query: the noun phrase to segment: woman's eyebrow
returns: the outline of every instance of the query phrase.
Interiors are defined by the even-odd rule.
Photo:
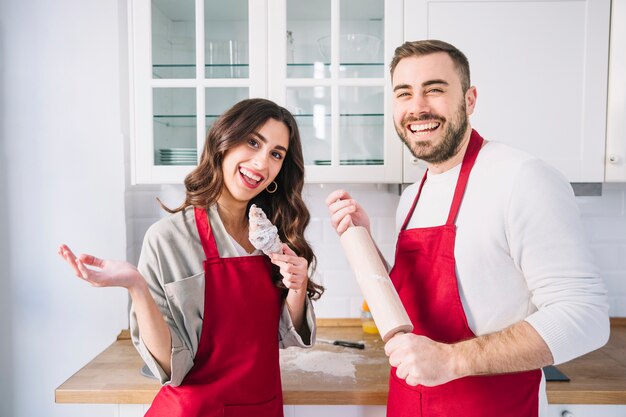
[[[264,136],[257,132],[254,132],[254,135],[258,137],[263,143],[267,144],[268,141]],[[276,145],[275,148],[276,149],[286,152],[288,151],[287,148],[286,148],[281,145]]]

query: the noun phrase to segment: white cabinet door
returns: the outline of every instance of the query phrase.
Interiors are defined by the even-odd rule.
[[[420,0],[405,0],[404,30],[405,40],[440,39],[455,45],[466,54],[470,63],[472,83],[477,87],[478,101],[471,123],[486,139],[506,143],[536,155],[558,169],[572,182],[602,182],[604,178],[605,136],[610,0],[509,1],[505,0],[456,1]],[[411,156],[405,154],[405,182],[417,181],[417,175],[408,162]]]
[[[605,181],[610,182],[626,182],[626,61],[626,1],[613,1],[611,16],[611,34],[609,68],[607,131],[607,153],[606,174]]]
[[[344,405],[307,405],[287,406],[284,406],[284,417],[369,417],[385,417],[386,413],[386,406],[382,405],[376,406]]]
[[[546,417],[626,417],[626,405],[582,405],[578,404],[574,405],[569,405],[553,404],[548,406],[548,413]]]
[[[311,416],[340,417],[383,417],[386,413],[386,406],[302,406],[284,405],[284,417],[307,417]],[[626,417],[626,405],[569,405],[553,404],[548,406],[548,413],[546,417]],[[120,404],[113,417],[139,417],[143,416],[149,407],[149,404],[144,405],[134,404]]]

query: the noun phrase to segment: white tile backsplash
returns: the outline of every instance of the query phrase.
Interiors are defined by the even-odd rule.
[[[331,227],[324,201],[330,192],[339,188],[345,189],[366,208],[370,217],[372,233],[381,251],[388,261],[392,262],[395,250],[395,210],[399,200],[399,187],[395,185],[361,184],[310,184],[305,186],[304,197],[311,214],[311,220],[306,235],[316,254],[318,261],[316,280],[328,289],[315,306],[318,317],[358,317],[362,300],[360,292],[342,250],[338,236]],[[604,184],[602,197],[576,197],[592,251],[608,289],[611,316],[626,317],[626,184]],[[161,186],[135,186],[127,192],[128,259],[137,262],[143,236],[150,224],[168,214],[156,203],[156,196],[172,208],[178,206],[184,200],[184,189],[182,185],[165,185]]]

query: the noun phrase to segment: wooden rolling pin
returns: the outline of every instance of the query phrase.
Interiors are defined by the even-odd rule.
[[[413,326],[402,304],[377,250],[368,232],[364,227],[351,225],[340,237],[341,243],[365,299],[369,307],[383,341],[386,342],[398,332],[412,332]]]

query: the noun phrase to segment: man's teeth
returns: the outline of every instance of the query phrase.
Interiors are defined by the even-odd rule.
[[[262,177],[257,175],[250,171],[244,168],[240,168],[240,173],[249,178],[257,182],[259,182],[262,178]]]
[[[410,130],[414,133],[426,131],[436,129],[441,124],[437,122],[429,122],[431,123],[416,124],[412,124],[409,126]]]

